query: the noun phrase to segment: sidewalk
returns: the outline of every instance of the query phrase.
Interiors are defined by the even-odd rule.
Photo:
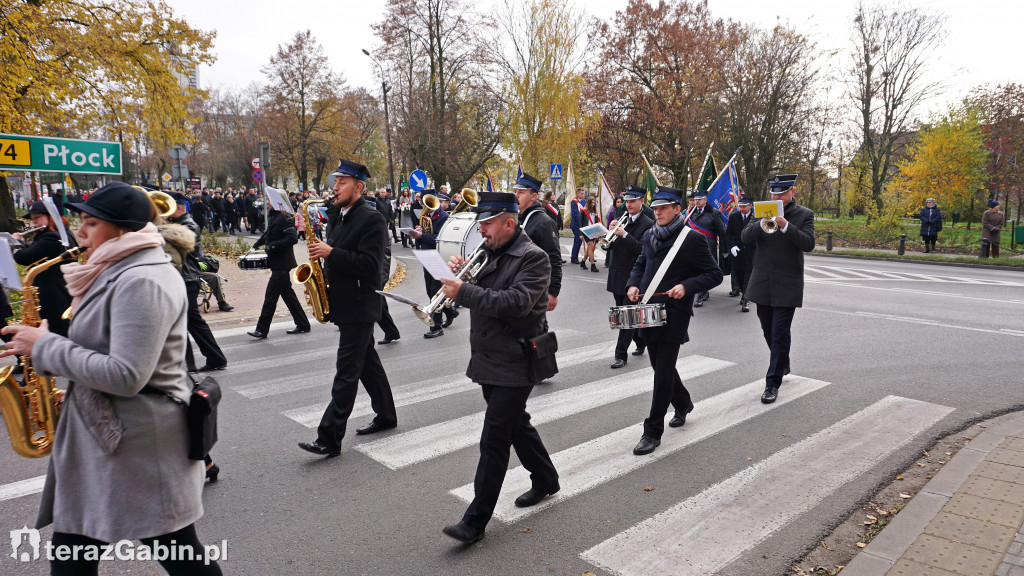
[[[907,505],[877,537],[842,570],[843,576],[1024,576],[1024,412],[1016,412],[992,419],[992,426],[960,451]]]

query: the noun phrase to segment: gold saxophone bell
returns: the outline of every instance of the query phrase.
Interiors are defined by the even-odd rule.
[[[770,234],[777,232],[779,227],[775,217],[766,217],[761,220],[760,224],[761,228],[765,233]]]
[[[472,188],[465,188],[461,190],[462,199],[456,207],[449,213],[452,214],[459,213],[470,209],[477,206],[478,202],[478,195]]]
[[[307,303],[311,306],[314,317],[319,323],[325,323],[329,321],[331,312],[328,293],[329,285],[323,271],[323,266],[319,258],[310,257],[310,262],[301,264],[292,271],[292,281],[303,285]],[[308,210],[311,205],[327,203],[327,199],[310,198],[300,205],[299,213],[303,215],[304,227],[304,238],[308,247],[319,242],[314,232]]]

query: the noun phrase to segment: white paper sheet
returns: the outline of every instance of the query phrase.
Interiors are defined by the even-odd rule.
[[[0,284],[7,288],[21,290],[23,287],[16,266],[9,243],[5,238],[0,238]]]
[[[65,227],[61,217],[51,196],[43,196],[42,201],[54,223],[59,234],[62,245],[68,248],[69,244]]]
[[[591,225],[580,228],[581,233],[589,239],[594,240],[606,236],[609,231],[604,225],[605,224],[599,222]]]
[[[454,280],[456,278],[441,255],[436,250],[414,250],[413,253],[420,262],[424,269],[431,274],[434,278],[439,280],[444,279]]]
[[[376,292],[384,296],[395,300],[402,303],[415,307],[420,307],[421,305],[417,302],[411,299],[394,293],[377,290]]]

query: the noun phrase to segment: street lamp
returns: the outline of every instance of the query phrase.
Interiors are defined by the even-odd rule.
[[[380,72],[382,83],[382,89],[385,115],[386,135],[386,141],[388,157],[388,169],[392,193],[396,194],[399,192],[395,186],[390,130],[389,112],[387,95],[391,88],[386,82],[383,68],[377,60],[372,56],[368,50],[362,48],[362,52],[369,57],[377,66]]]

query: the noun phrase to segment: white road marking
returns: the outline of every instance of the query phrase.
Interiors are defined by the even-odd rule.
[[[3,485],[0,485],[0,501],[8,500],[41,492],[43,488],[45,480],[45,475]]]
[[[625,576],[673,574],[677,576],[704,575],[716,573],[818,504],[843,485],[868,470],[954,410],[949,407],[893,396],[889,396],[820,432],[761,461],[673,507],[646,520],[582,553],[582,558],[613,573]]]
[[[805,265],[805,272],[824,275],[830,278],[857,280],[863,279],[870,280],[886,280],[919,281],[939,283],[977,284],[1016,287],[1024,287],[1024,283],[1020,282],[940,275],[932,275],[900,271],[896,272],[867,269],[813,265]]]
[[[1013,336],[1024,336],[1024,331],[1003,328],[998,330],[943,323],[932,319],[900,316],[862,311],[849,312],[817,308],[813,307],[803,307],[804,310],[866,318],[871,318],[910,323],[945,328],[949,328],[968,331]]]
[[[422,381],[394,387],[392,391],[396,407],[409,405],[477,389],[476,385],[464,376],[464,370],[460,373],[454,373]],[[602,342],[558,353],[558,362],[561,369],[593,361],[609,360],[614,354],[615,343]],[[317,428],[328,403],[323,403],[284,411],[284,415],[308,428]],[[374,414],[368,395],[362,394],[357,396],[350,419]],[[296,388],[293,382],[281,381],[280,386],[289,386],[291,390]],[[333,371],[327,377],[328,384],[333,377]],[[319,386],[325,385],[322,381],[315,384]],[[268,390],[260,392],[265,394]]]
[[[484,411],[446,421],[355,446],[356,449],[392,469],[398,469],[470,446],[477,442],[484,417]],[[625,375],[612,377],[531,398],[528,403],[532,423],[538,425],[640,394],[650,393],[650,385],[653,380],[653,369],[646,368]],[[735,365],[731,362],[699,356],[690,356],[679,360],[677,367],[683,381]]]
[[[254,326],[246,324],[238,327],[211,330],[215,338],[224,338],[246,334],[246,333],[255,329]],[[275,322],[271,324],[270,330],[275,332],[275,329],[291,329],[294,325],[293,320],[289,319],[285,321]],[[314,317],[307,317],[313,327],[319,324]]]
[[[918,295],[939,296],[945,298],[951,298],[980,301],[988,303],[1024,304],[1024,300],[1017,300],[1003,299],[988,297],[981,297],[969,296],[951,293],[902,288],[874,286],[863,284],[856,284],[805,277],[805,281],[810,284],[814,284],[838,286],[871,290],[876,290]]]
[[[726,429],[767,413],[798,398],[827,386],[828,382],[792,375],[786,377],[778,400],[772,404],[761,404],[758,398],[764,387],[763,379],[759,380],[697,403],[685,426],[678,431],[666,428],[661,444],[652,455],[639,457],[632,454],[632,448],[642,433],[642,423],[606,435],[551,455],[560,479],[560,492],[529,508],[514,507],[514,498],[532,487],[529,473],[522,465],[508,472],[494,516],[507,523],[511,523],[531,515],[597,486],[659,460]],[[450,493],[470,503],[474,496],[474,487],[471,483],[455,489]]]

